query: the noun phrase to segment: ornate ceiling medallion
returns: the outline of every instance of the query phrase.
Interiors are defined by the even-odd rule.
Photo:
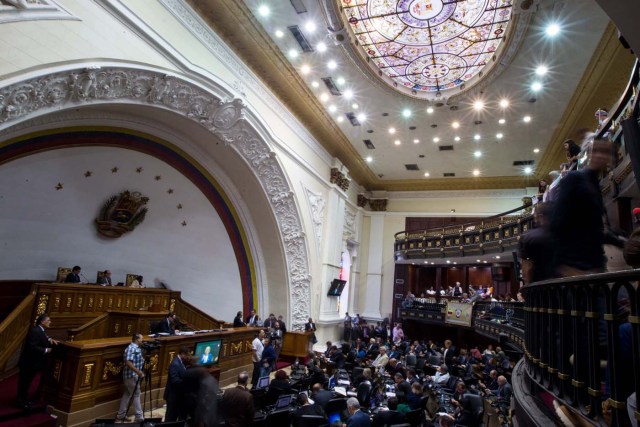
[[[504,37],[512,14],[513,0],[341,0],[343,16],[348,23],[357,43],[363,50],[368,62],[382,72],[383,80],[401,92],[432,99],[451,96],[451,91],[469,90],[486,72],[480,72],[492,63]]]

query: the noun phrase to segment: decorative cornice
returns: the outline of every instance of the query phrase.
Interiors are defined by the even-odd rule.
[[[436,178],[408,180],[381,181],[372,187],[372,190],[403,191],[417,191],[426,190],[430,191],[441,190],[469,190],[492,189],[511,189],[522,188],[536,185],[537,181],[534,177],[510,176],[502,176],[504,177],[450,178]]]
[[[244,159],[261,184],[275,216],[284,249],[289,278],[290,322],[294,330],[302,329],[310,312],[310,282],[307,244],[295,198],[284,171],[278,161],[275,154],[246,117],[242,100],[222,100],[209,91],[180,76],[169,75],[159,70],[94,66],[90,68],[73,68],[29,79],[3,87],[0,82],[0,131],[8,130],[12,124],[17,124],[34,117],[62,110],[90,105],[127,103],[154,107],[170,111],[197,123],[219,137]]]
[[[388,199],[384,198],[386,199],[373,199],[369,200],[369,204],[371,208],[372,211],[378,212],[382,212],[387,210]]]
[[[330,181],[332,184],[336,184],[339,188],[346,192],[349,188],[350,183],[350,179],[346,176],[337,168],[332,168],[331,170]]]

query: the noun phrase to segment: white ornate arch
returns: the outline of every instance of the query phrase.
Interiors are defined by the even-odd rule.
[[[267,142],[245,113],[246,107],[240,99],[223,99],[224,95],[215,94],[216,89],[224,93],[220,88],[207,88],[186,78],[150,68],[82,66],[33,77],[4,86],[0,82],[0,131],[32,118],[67,109],[99,104],[135,104],[164,109],[192,120],[220,138],[241,156],[260,182],[276,220],[284,249],[288,276],[290,323],[293,329],[302,329],[310,312],[310,282],[307,245],[298,208],[291,186],[284,171]]]

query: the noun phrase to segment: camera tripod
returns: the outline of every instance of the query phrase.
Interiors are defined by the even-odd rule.
[[[151,354],[147,353],[144,357],[143,373],[144,377],[138,377],[136,384],[128,402],[127,408],[125,412],[125,418],[120,422],[124,423],[129,410],[138,389],[139,387],[142,395],[142,390],[141,385],[145,384],[145,390],[141,400],[143,417],[146,411],[147,399],[148,397],[148,401],[150,410],[150,418],[153,418],[153,411],[151,387],[152,383],[151,378],[152,371],[150,362]]]

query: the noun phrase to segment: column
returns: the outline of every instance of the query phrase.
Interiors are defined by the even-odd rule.
[[[382,319],[380,310],[382,282],[382,265],[383,261],[382,257],[383,249],[384,214],[372,214],[369,237],[369,242],[368,265],[366,275],[366,296],[363,309],[361,309],[361,316],[370,319]]]

